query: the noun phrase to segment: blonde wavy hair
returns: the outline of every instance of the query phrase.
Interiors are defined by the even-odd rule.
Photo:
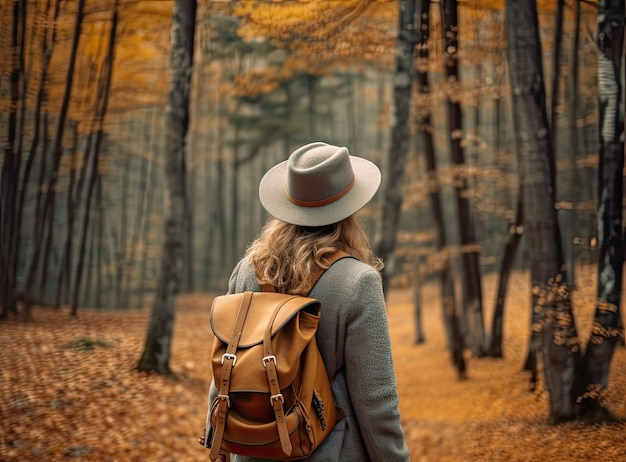
[[[246,255],[251,258],[255,271],[256,277],[260,284],[269,284],[275,287],[278,292],[302,295],[308,294],[312,287],[311,275],[318,271],[329,267],[328,257],[340,249],[379,271],[383,268],[383,262],[373,254],[365,231],[357,216],[354,214],[339,222],[321,227],[306,227],[291,224],[272,218],[264,226],[260,234],[247,250]]]

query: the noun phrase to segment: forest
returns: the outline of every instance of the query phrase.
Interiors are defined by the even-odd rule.
[[[111,401],[127,387],[134,395],[199,391],[198,430],[209,377],[188,335],[201,335],[192,319],[205,323],[211,297],[225,291],[230,272],[268,217],[258,201],[258,183],[265,171],[303,144],[318,140],[348,147],[351,153],[374,161],[383,173],[383,185],[374,200],[360,213],[376,254],[386,262],[382,274],[393,337],[401,351],[425,361],[424,349],[438,345],[451,388],[470,383],[487,365],[500,376],[512,360],[525,377],[516,379],[530,396],[541,396],[540,420],[517,424],[564,426],[557,439],[594,429],[594,443],[611,438],[610,451],[582,454],[580,460],[612,460],[626,449],[612,442],[626,427],[626,362],[621,304],[625,230],[623,221],[625,18],[624,0],[17,0],[0,0],[0,327],[1,419],[0,459],[5,460],[192,460],[209,458],[197,448],[180,459],[179,441],[125,451],[96,452],[92,441],[53,450],[30,433],[31,422],[41,419],[62,437],[76,405],[66,394],[89,396],[102,386]],[[548,453],[510,454],[422,450],[424,434],[417,430],[410,445],[413,458],[428,460],[536,460]],[[41,361],[41,354],[91,363],[66,375]],[[409,391],[413,375],[398,372],[401,402],[412,403],[418,391]],[[55,382],[51,411],[39,401],[48,399],[27,384]],[[107,425],[134,421],[118,404]],[[87,379],[125,367],[124,379]],[[111,327],[128,322],[127,339]],[[409,438],[418,420],[406,419],[405,432]],[[567,446],[549,460],[569,460]],[[55,381],[76,381],[63,392]],[[85,424],[96,418],[82,413]]]

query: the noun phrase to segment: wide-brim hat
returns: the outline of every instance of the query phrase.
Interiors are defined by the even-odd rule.
[[[259,198],[266,211],[275,218],[288,223],[304,226],[323,226],[343,220],[361,209],[373,198],[381,182],[381,172],[375,164],[366,159],[350,155],[347,148],[335,146],[321,142],[315,142],[301,147],[292,153],[289,159],[274,166],[263,177],[259,186]]]

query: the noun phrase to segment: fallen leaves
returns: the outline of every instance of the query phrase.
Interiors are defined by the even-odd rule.
[[[75,319],[64,309],[36,308],[33,313],[34,322],[26,324],[11,320],[0,324],[0,461],[80,460],[85,461],[208,461],[208,451],[196,442],[204,425],[210,376],[209,356],[211,337],[208,319],[210,296],[180,296],[178,304],[171,361],[176,376],[166,377],[134,371],[142,349],[150,310],[105,312],[81,310]],[[412,292],[392,291],[389,302],[389,315],[403,424],[412,459],[419,462],[520,461],[542,460],[580,462],[618,461],[626,452],[625,425],[586,426],[576,423],[557,426],[547,425],[547,397],[544,391],[528,392],[528,377],[521,371],[529,328],[528,287],[519,279],[512,281],[505,319],[504,359],[468,359],[468,380],[458,382],[445,348],[435,285],[423,288],[425,345],[414,345]],[[612,409],[623,414],[626,395],[626,352],[622,347],[615,353],[607,401]],[[591,321],[576,307],[578,328],[591,330]],[[486,298],[493,291],[489,278],[485,285]]]
[[[193,357],[185,358],[177,352],[187,347],[174,345],[172,365],[175,370],[182,371],[175,377],[163,377],[138,373],[134,368],[141,352],[149,312],[98,312],[82,310],[76,319],[69,316],[69,311],[39,308],[34,311],[34,323],[27,324],[11,321],[0,324],[0,373],[2,390],[0,460],[61,460],[67,458],[95,461],[170,460],[207,460],[206,451],[195,441],[202,430],[208,387],[208,370],[195,367],[195,377],[187,373],[194,372],[182,364],[195,362]],[[196,349],[206,348],[207,324],[192,322],[186,325],[183,313],[180,328],[191,327],[191,331],[175,334],[175,338],[195,344]],[[205,297],[199,306],[192,304],[187,316],[201,318],[209,303]]]

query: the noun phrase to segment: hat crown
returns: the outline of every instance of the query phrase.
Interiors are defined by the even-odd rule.
[[[354,173],[347,148],[334,146],[320,142],[315,142],[304,146],[293,152],[288,161],[286,193],[291,201],[299,205],[310,206],[319,206],[328,204],[334,198],[338,198],[349,190],[354,180]]]
[[[381,172],[374,163],[366,159],[350,155],[347,148],[335,146],[322,142],[315,142],[301,147],[292,153],[288,160],[279,163],[266,172],[259,184],[259,199],[267,212],[277,219],[299,226],[323,226],[341,221],[359,210],[373,198],[380,184]]]

